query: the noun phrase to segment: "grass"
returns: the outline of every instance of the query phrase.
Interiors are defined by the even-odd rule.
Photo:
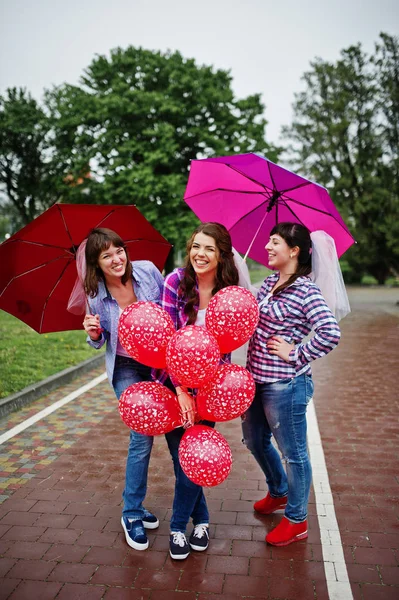
[[[260,265],[255,268],[251,268],[249,271],[252,285],[263,281],[266,277],[270,275],[273,271],[270,270],[263,266]]]
[[[86,344],[86,335],[84,331],[73,331],[45,334],[39,334],[19,320],[5,312],[0,310],[0,399],[21,390],[27,386],[40,381],[64,369],[72,366],[96,354],[97,351]]]
[[[38,334],[28,326],[19,320],[0,309],[0,399],[21,390],[27,386],[38,382],[64,369],[77,364],[99,352],[86,345],[86,334],[82,331],[74,331],[46,334]],[[250,270],[251,283],[259,283],[272,272],[261,265],[254,263]]]

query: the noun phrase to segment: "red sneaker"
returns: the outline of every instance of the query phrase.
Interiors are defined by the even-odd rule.
[[[287,504],[287,496],[277,498],[271,497],[269,492],[266,497],[254,503],[254,510],[262,514],[267,515],[272,513],[280,509],[284,509]]]
[[[292,523],[285,517],[283,517],[282,521],[270,532],[266,535],[266,542],[275,546],[285,546],[297,541],[298,541],[308,538],[307,527],[307,521],[299,523]]]

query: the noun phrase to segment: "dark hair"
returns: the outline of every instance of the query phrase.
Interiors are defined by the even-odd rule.
[[[310,232],[306,227],[301,224],[290,222],[282,222],[274,226],[270,233],[270,236],[277,234],[285,241],[290,248],[299,247],[298,262],[297,267],[295,272],[289,279],[274,290],[273,295],[277,294],[293,283],[298,277],[310,275],[311,269],[311,250],[312,244],[310,236]]]
[[[101,269],[98,265],[98,260],[101,253],[109,248],[112,244],[116,247],[121,247],[125,250],[127,258],[127,263],[125,272],[121,280],[124,285],[132,276],[132,268],[125,243],[119,235],[112,230],[105,228],[94,228],[90,233],[87,239],[85,252],[86,266],[86,274],[84,284],[86,294],[92,298],[96,296],[98,292],[98,284],[100,280],[105,280]]]
[[[179,286],[179,293],[187,299],[184,311],[188,318],[188,324],[192,324],[196,321],[197,313],[195,307],[199,302],[199,296],[196,287],[197,280],[196,275],[190,261],[190,253],[195,237],[199,232],[212,237],[215,241],[219,254],[215,285],[212,291],[212,297],[221,289],[231,285],[238,285],[238,281],[239,277],[237,268],[234,261],[231,238],[227,229],[221,224],[214,222],[207,222],[199,225],[195,230],[187,243],[186,249],[187,253],[184,266],[185,272],[182,280]]]

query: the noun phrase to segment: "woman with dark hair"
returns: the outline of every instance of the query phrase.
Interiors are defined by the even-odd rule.
[[[118,337],[118,323],[120,315],[127,306],[138,301],[151,301],[159,304],[163,281],[163,277],[153,263],[144,260],[130,262],[125,244],[118,234],[106,228],[98,228],[92,230],[87,239],[85,251],[86,267],[84,286],[91,314],[85,316],[83,326],[88,336],[88,343],[99,350],[106,342],[106,371],[110,382],[118,399],[129,385],[142,381],[151,380],[151,368],[139,363],[131,358],[120,344]],[[159,524],[158,518],[143,507],[147,486],[148,469],[153,441],[153,437],[131,431],[126,465],[125,486],[123,494],[124,505],[121,520],[127,543],[136,550],[144,550],[148,548],[148,540],[144,529],[156,529]]]
[[[177,268],[165,278],[162,296],[162,306],[170,315],[177,329],[190,324],[204,326],[206,309],[211,298],[221,289],[231,285],[237,285],[239,276],[234,260],[230,235],[226,228],[222,225],[210,222],[201,224],[194,232],[187,244],[187,254],[184,268]],[[185,475],[179,463],[178,452],[180,441],[184,433],[184,427],[173,430],[165,436],[172,456],[176,478],[172,517],[170,531],[170,554],[173,559],[185,559],[189,554],[190,548],[199,551],[207,550],[209,540],[209,513],[202,487],[195,484]],[[172,385],[166,381],[176,392],[186,427],[194,424],[195,416],[195,404],[191,390],[181,385],[172,377]],[[194,527],[188,542],[184,533],[191,516]],[[222,360],[230,363],[230,355],[223,355]],[[164,372],[159,381],[165,381],[168,375]],[[214,423],[204,422],[213,427]]]
[[[311,375],[310,362],[327,354],[339,343],[340,329],[319,288],[309,277],[311,270],[312,243],[309,230],[300,224],[287,222],[276,225],[272,230],[266,247],[270,268],[277,270],[265,280],[257,296],[260,312],[258,327],[250,341],[246,366],[254,378],[257,387],[254,401],[243,417],[242,425],[244,441],[264,472],[268,488],[268,496],[254,503],[254,510],[266,516],[280,509],[285,509],[285,515],[277,527],[267,534],[266,541],[272,545],[283,546],[307,538],[307,509],[311,478],[311,467],[307,449],[306,432],[306,408],[313,394],[313,384]],[[280,456],[271,441],[273,434],[287,468],[285,473]],[[303,341],[313,328],[315,335],[308,341]]]

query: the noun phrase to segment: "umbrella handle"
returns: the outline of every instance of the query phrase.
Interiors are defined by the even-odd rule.
[[[87,297],[86,298],[86,313],[91,315],[94,316],[93,311],[92,311],[88,302]],[[104,332],[104,328],[100,327],[96,329],[99,336],[100,335]]]
[[[268,212],[266,212],[250,244],[244,256],[243,260],[246,261],[247,258],[250,251],[259,232],[268,214]]]

